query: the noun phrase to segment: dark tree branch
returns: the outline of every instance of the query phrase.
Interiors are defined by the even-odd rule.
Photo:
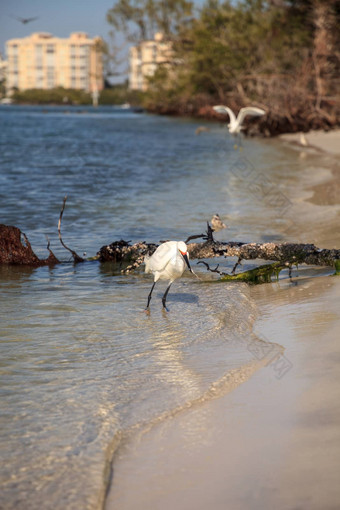
[[[47,235],[46,234],[47,246],[47,250],[48,250],[50,254],[47,260],[48,260],[49,264],[53,264],[58,263],[60,262],[54,254],[50,248],[50,241]]]
[[[305,263],[310,265],[325,266],[334,266],[336,260],[340,259],[340,250],[334,249],[319,249],[315,245],[311,244],[281,243],[283,244],[269,243],[252,243],[230,242],[226,243],[215,241],[214,242],[206,241],[202,243],[194,243],[188,244],[188,250],[191,259],[203,259],[221,257],[238,257],[237,265],[243,260],[253,260],[258,259],[277,262],[293,264],[298,264]],[[101,261],[125,262],[135,265],[128,268],[129,271],[140,266],[146,253],[152,254],[158,246],[154,244],[138,243],[131,245],[126,245],[120,249],[115,242],[111,245],[103,246],[96,256]]]
[[[59,239],[63,247],[71,253],[73,257],[75,263],[82,262],[84,262],[84,259],[78,255],[75,251],[66,246],[62,239],[61,232],[61,222],[66,203],[67,199],[67,195],[66,194],[63,200],[63,205],[60,214],[58,224],[58,231]]]
[[[222,276],[225,275],[229,274],[228,273],[222,272],[218,270],[219,265],[218,263],[215,269],[211,269],[209,265],[209,264],[204,261],[200,261],[196,263],[199,264],[204,264],[206,266],[207,270],[211,272],[215,272]]]
[[[185,244],[186,244],[190,243],[188,242],[195,239],[204,238],[205,236],[205,234],[200,234],[198,235],[194,235],[190,236],[185,240]]]
[[[189,253],[191,258],[210,258],[222,256],[225,257],[237,257],[243,260],[253,260],[258,259],[282,262],[297,263],[304,263],[312,265],[325,266],[334,266],[334,261],[340,258],[340,250],[334,249],[321,249],[312,244],[282,243],[283,244],[269,243],[251,243],[231,242],[225,243],[216,241],[213,243],[193,243],[188,246]]]
[[[239,257],[232,270],[231,274],[235,274],[236,268],[239,266],[237,265],[241,265],[242,258],[240,257]]]
[[[312,244],[282,243],[283,244],[267,243],[220,242],[214,240],[212,227],[207,222],[207,233],[189,236],[186,241],[202,238],[205,242],[188,244],[188,251],[191,259],[202,259],[222,257],[237,257],[237,261],[229,275],[218,270],[219,264],[212,270],[207,263],[202,261],[208,270],[219,274],[226,279],[236,278],[240,275],[234,276],[236,269],[242,260],[253,260],[257,259],[275,262],[275,271],[280,266],[289,268],[291,276],[291,265],[304,263],[310,265],[335,267],[338,274],[340,270],[340,249],[321,249]],[[50,254],[47,260],[40,260],[33,252],[26,236],[18,228],[0,225],[0,263],[37,265],[54,264],[59,262],[50,249],[50,243],[48,238],[47,248]],[[159,245],[153,243],[139,242],[131,245],[129,241],[121,240],[102,247],[94,258],[89,260],[110,261],[123,266],[122,272],[128,273],[136,269],[143,263],[146,254],[151,255]],[[68,196],[65,196],[59,218],[58,227],[59,239],[63,247],[71,253],[75,263],[85,261],[75,251],[66,246],[62,239],[61,230],[61,223],[66,202]],[[22,236],[24,238],[25,246],[21,240]]]

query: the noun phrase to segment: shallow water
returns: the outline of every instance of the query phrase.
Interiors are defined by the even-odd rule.
[[[150,277],[140,272],[124,276],[111,264],[88,262],[74,266],[58,241],[57,224],[63,196],[69,195],[62,226],[64,241],[81,254],[94,255],[102,245],[118,239],[156,241],[162,239],[182,239],[205,230],[205,223],[217,211],[230,228],[216,235],[220,239],[247,240],[310,240],[311,235],[333,242],[333,237],[306,220],[295,221],[297,207],[307,215],[320,211],[320,206],[309,203],[305,211],[306,177],[309,185],[321,184],[329,175],[329,169],[319,166],[316,156],[298,157],[296,151],[273,142],[245,140],[240,150],[236,150],[225,129],[212,123],[209,132],[195,135],[198,122],[139,114],[112,108],[6,107],[0,107],[0,222],[18,226],[28,237],[38,256],[47,257],[45,234],[50,237],[52,250],[64,263],[52,268],[0,267],[0,315],[1,468],[2,506],[8,508],[44,508],[97,508],[102,504],[110,472],[110,462],[117,448],[129,435],[194,404],[202,405],[217,392],[225,390],[225,378],[257,364],[250,346],[262,341],[251,331],[258,311],[246,284],[219,285],[197,265],[202,282],[187,274],[173,286],[168,299],[170,314],[161,311],[162,283],[155,289],[149,318],[143,311],[151,283]],[[331,232],[338,209],[321,207]],[[235,260],[222,261],[222,269],[231,268]]]

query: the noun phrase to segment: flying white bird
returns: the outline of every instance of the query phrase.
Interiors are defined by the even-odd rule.
[[[217,105],[212,108],[218,113],[226,115],[229,115],[230,122],[228,125],[229,132],[232,134],[238,134],[243,128],[242,124],[246,116],[250,115],[251,116],[263,116],[266,112],[260,108],[254,107],[249,107],[241,108],[238,114],[237,119],[234,113],[229,107],[222,105]]]
[[[189,257],[186,244],[181,241],[167,241],[158,247],[151,257],[146,255],[145,260],[145,273],[153,273],[154,277],[154,282],[148,297],[146,311],[148,311],[152,293],[156,283],[159,280],[168,280],[169,284],[162,298],[163,307],[167,310],[166,305],[166,300],[170,287],[174,280],[181,277],[185,269],[186,264],[192,274],[195,274],[190,267]]]
[[[219,215],[217,213],[212,217],[211,221],[211,225],[214,231],[217,232],[227,227],[222,221]]]

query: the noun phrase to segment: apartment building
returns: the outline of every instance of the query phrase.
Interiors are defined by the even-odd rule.
[[[60,86],[66,88],[78,89],[93,93],[103,90],[102,41],[100,37],[90,38],[84,32],[77,32],[72,34],[66,39],[55,37],[48,33],[34,33],[28,37],[8,40],[6,46],[8,60],[7,79],[7,89],[9,93],[14,88],[25,90],[34,88],[43,89],[49,89]]]
[[[130,66],[129,81],[129,88],[132,90],[137,90],[146,91],[148,87],[148,78],[154,75],[158,66],[161,64],[165,64],[171,62],[173,53],[171,41],[165,40],[162,33],[156,33],[153,40],[149,40],[143,41],[138,45],[130,48],[129,61]]]

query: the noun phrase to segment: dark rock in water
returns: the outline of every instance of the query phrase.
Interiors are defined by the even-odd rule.
[[[39,259],[33,251],[29,242],[25,234],[18,228],[14,226],[7,226],[0,223],[0,264],[7,264],[28,265],[32,266],[51,265],[59,262],[58,260],[51,251],[48,259],[44,260]]]
[[[109,245],[102,246],[97,255],[98,259],[103,262],[106,261],[119,262],[123,260],[128,248],[130,247],[130,243],[123,240],[113,242]]]

